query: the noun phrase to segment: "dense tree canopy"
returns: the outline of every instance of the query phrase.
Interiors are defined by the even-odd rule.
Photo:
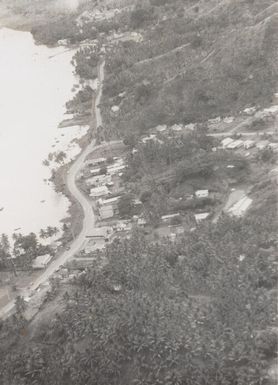
[[[267,217],[255,222],[253,216],[240,220],[222,217],[216,225],[203,225],[195,232],[186,233],[174,243],[165,240],[160,243],[150,242],[137,229],[129,240],[115,240],[99,257],[106,258],[107,264],[101,269],[93,265],[77,279],[68,294],[64,298],[67,307],[58,313],[49,324],[42,322],[31,337],[22,336],[16,348],[12,348],[1,363],[0,378],[3,385],[55,384],[60,385],[112,384],[123,385],[132,383],[154,385],[199,384],[231,385],[262,384],[268,359],[275,354],[276,345],[271,338],[272,334],[261,334],[272,322],[275,312],[275,302],[268,293],[269,288],[276,284],[277,276],[272,265],[266,258],[262,248],[271,247],[277,228],[274,216],[267,212]]]

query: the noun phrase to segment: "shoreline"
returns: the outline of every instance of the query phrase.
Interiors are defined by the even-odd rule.
[[[66,233],[61,229],[57,238],[57,240],[61,240],[64,244],[68,244],[71,241],[70,234],[74,233],[76,236],[81,232],[82,226],[82,221],[84,217],[82,209],[72,196],[69,191],[65,183],[68,171],[74,162],[82,153],[89,142],[89,140],[92,136],[93,124],[92,119],[93,108],[89,117],[74,117],[71,119],[67,119],[66,114],[62,118],[60,122],[57,122],[56,131],[58,133],[60,128],[68,128],[69,130],[74,126],[82,127],[83,126],[89,126],[86,133],[82,134],[82,136],[74,136],[71,141],[60,150],[66,152],[68,144],[76,142],[79,146],[80,150],[69,163],[55,166],[55,178],[51,178],[51,175],[48,179],[51,183],[51,189],[54,193],[63,195],[68,200],[66,211],[58,220],[57,226],[61,227],[65,222],[68,226]],[[39,43],[36,41],[30,30],[32,28],[23,28],[23,23],[13,23],[9,23],[7,18],[3,19],[0,5],[0,29],[10,29],[10,30],[24,33],[26,32],[30,33],[35,44],[47,47],[47,45]],[[40,237],[39,235],[40,229],[28,231],[23,228],[18,230],[26,237],[30,232],[34,232],[40,242]],[[67,44],[64,49],[71,51],[77,48],[76,45]],[[53,49],[60,47],[58,44],[47,48]],[[74,85],[75,81],[69,83],[69,89]],[[23,22],[24,18],[20,17],[21,21]],[[52,167],[47,168],[51,172]],[[62,250],[58,250],[58,256]],[[49,151],[51,154],[51,149],[49,146]],[[74,71],[74,67],[72,66],[72,71]],[[89,122],[83,122],[87,119]],[[43,224],[41,228],[45,228]],[[52,226],[50,222],[48,225]],[[16,224],[14,228],[17,228]]]
[[[64,181],[66,180],[68,172],[72,165],[79,156],[83,153],[94,138],[94,132],[96,129],[96,124],[95,107],[97,96],[97,92],[93,93],[92,100],[92,105],[89,126],[87,133],[79,139],[75,139],[80,146],[81,150],[71,162],[61,166],[57,168],[53,182],[54,187],[55,191],[62,193],[69,200],[70,204],[67,213],[70,215],[61,219],[60,222],[63,223],[69,222],[69,228],[66,234],[64,235],[66,238],[73,235],[76,237],[81,233],[82,229],[82,225],[84,218],[84,213],[80,204],[72,195],[69,190],[68,185]],[[65,126],[63,124],[64,120],[57,125],[57,129],[66,127],[70,129],[72,126],[77,125],[75,119],[83,119],[81,118],[72,117],[74,118],[66,120],[68,123],[73,122]],[[67,243],[73,242],[73,239],[68,239]],[[73,47],[69,45],[65,47],[70,49]]]

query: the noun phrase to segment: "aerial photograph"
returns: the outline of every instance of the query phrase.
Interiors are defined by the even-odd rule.
[[[0,385],[278,385],[278,2],[274,0],[0,0]]]

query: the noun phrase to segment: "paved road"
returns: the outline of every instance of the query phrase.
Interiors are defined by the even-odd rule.
[[[46,269],[32,284],[28,289],[22,289],[18,294],[24,297],[30,296],[31,292],[38,288],[41,284],[45,282],[58,270],[60,265],[62,265],[80,251],[86,240],[86,235],[95,225],[95,217],[90,200],[78,189],[75,182],[77,174],[83,166],[86,158],[92,151],[106,146],[120,143],[120,141],[116,141],[102,144],[98,146],[95,145],[94,139],[85,149],[74,162],[68,171],[67,180],[67,185],[69,190],[72,195],[81,205],[84,213],[84,217],[82,231],[72,243],[69,250],[68,250],[63,253],[49,265]],[[96,126],[100,126],[102,122],[100,109],[98,107],[102,94],[102,90],[104,75],[104,68],[105,62],[103,61],[99,67],[99,88],[94,107],[95,108]],[[14,301],[10,301],[5,307],[0,310],[0,318],[1,318],[10,313],[14,307]]]

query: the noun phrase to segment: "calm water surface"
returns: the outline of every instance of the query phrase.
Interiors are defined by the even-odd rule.
[[[35,45],[31,33],[14,31],[3,27],[0,31],[0,199],[0,233],[13,233],[15,228],[20,228],[21,233],[36,232],[49,225],[61,227],[60,220],[66,216],[69,202],[62,194],[55,194],[52,185],[44,181],[50,174],[50,169],[42,165],[42,161],[52,152],[60,150],[67,152],[69,158],[76,154],[80,149],[77,145],[71,143],[72,139],[83,134],[86,129],[77,127],[61,129],[56,128],[64,117],[65,103],[71,96],[71,88],[75,81],[70,62],[74,51],[66,51],[61,47],[53,49]]]

